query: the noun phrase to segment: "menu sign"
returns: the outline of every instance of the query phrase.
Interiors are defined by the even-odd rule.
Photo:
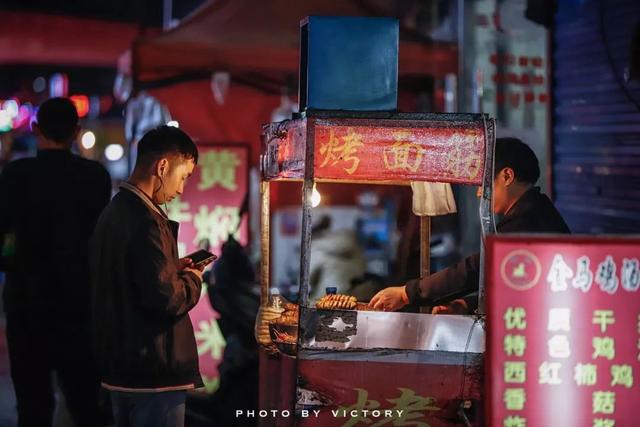
[[[487,247],[488,343],[487,347],[488,425],[511,427],[555,426],[574,427],[592,426],[604,427],[637,425],[637,409],[640,405],[640,387],[634,377],[640,370],[640,239],[567,237],[550,238],[492,236]]]
[[[241,205],[248,189],[248,169],[249,153],[246,146],[238,145],[200,145],[198,162],[181,195],[166,205],[169,218],[180,223],[178,239],[178,249],[181,257],[203,247],[218,255],[221,255],[221,247],[230,234],[244,246],[248,241],[248,223],[246,217],[240,218]],[[225,341],[216,320],[218,315],[211,307],[207,293],[207,283],[204,283],[199,303],[190,312],[198,349],[200,371],[207,391],[212,392],[216,390],[219,380],[217,367],[222,358],[225,346]]]

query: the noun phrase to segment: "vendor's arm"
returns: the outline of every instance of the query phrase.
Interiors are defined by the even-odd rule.
[[[185,266],[183,262],[173,258],[164,252],[159,227],[155,224],[143,235],[139,234],[134,240],[133,247],[132,266],[139,305],[150,311],[177,317],[183,315],[192,309],[197,303],[200,297],[202,282],[202,271]]]
[[[432,305],[447,302],[474,292],[478,290],[480,257],[479,253],[470,256],[459,262],[449,267],[429,276],[418,279],[410,280],[406,285],[406,292],[410,303],[420,305]]]
[[[368,304],[371,308],[389,311],[396,311],[408,304],[429,305],[444,303],[471,293],[478,290],[479,276],[479,254],[475,254],[462,261],[432,275],[419,279],[410,280],[403,286],[394,286],[386,288],[376,294]]]

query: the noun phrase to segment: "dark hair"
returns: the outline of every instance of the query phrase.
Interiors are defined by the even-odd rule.
[[[78,114],[74,104],[67,98],[58,97],[49,99],[40,105],[37,114],[37,125],[43,136],[48,139],[60,144],[64,144],[69,143],[74,136],[79,120]]]
[[[183,131],[178,128],[164,125],[166,126],[160,126],[147,132],[141,139],[138,145],[137,160],[137,165],[149,166],[155,161],[167,155],[175,154],[180,155],[187,159],[192,159],[197,165],[198,157],[198,151],[196,146],[190,137]]]
[[[540,176],[540,170],[538,160],[532,149],[518,138],[508,137],[510,138],[497,138],[495,150],[495,165],[494,174],[496,174],[506,167],[513,169],[516,180],[524,183],[535,184]]]

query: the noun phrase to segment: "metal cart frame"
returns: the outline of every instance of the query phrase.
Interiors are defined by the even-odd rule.
[[[299,295],[300,315],[297,342],[297,352],[308,351],[316,353],[343,349],[318,345],[309,329],[317,326],[317,312],[309,306],[309,285],[312,215],[311,196],[315,182],[358,183],[407,185],[412,181],[426,181],[481,185],[483,189],[479,210],[481,222],[482,236],[478,319],[467,316],[454,316],[468,319],[471,332],[484,313],[484,236],[496,233],[492,205],[495,133],[495,120],[480,114],[318,111],[317,111],[307,111],[297,118],[263,126],[265,153],[261,158],[261,241],[262,245],[261,284],[261,303],[266,304],[269,299],[270,277],[270,183],[281,181],[302,181],[302,214]],[[364,130],[371,128],[370,145],[358,144],[365,156],[378,156],[394,142],[391,135],[401,129],[413,132],[411,150],[417,150],[427,158],[432,154],[440,157],[432,168],[422,167],[398,172],[370,170],[348,176],[323,168],[328,161],[321,162],[316,156],[327,151],[327,132],[350,127]],[[421,217],[421,276],[429,275],[429,257],[430,217]],[[465,152],[477,160],[477,175],[456,167],[461,161],[466,162]],[[439,344],[420,342],[406,348],[416,352],[432,351]],[[432,324],[442,324],[451,321],[459,322],[451,316],[436,316],[420,314],[428,317]],[[459,353],[467,353],[470,339],[465,336],[466,346],[442,344],[445,349],[457,346]],[[450,139],[435,135],[448,133],[454,136],[461,132],[470,136],[466,139]],[[474,354],[484,351],[484,334],[475,346]],[[450,141],[466,141],[471,141],[469,148]],[[406,313],[384,313],[385,315],[400,316]],[[344,156],[337,159],[336,163],[345,162]],[[316,146],[321,139],[325,145]],[[467,375],[464,366],[462,376]],[[437,138],[441,145],[434,143]]]

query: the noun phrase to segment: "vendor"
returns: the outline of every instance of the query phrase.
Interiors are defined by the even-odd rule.
[[[496,142],[495,153],[493,208],[496,215],[503,215],[496,227],[498,233],[570,233],[569,228],[549,198],[540,192],[540,188],[534,186],[540,175],[538,159],[530,147],[517,138],[498,138]],[[458,263],[432,275],[419,279],[410,280],[404,286],[393,286],[382,290],[373,297],[368,305],[372,308],[388,311],[396,311],[408,304],[427,305],[442,304],[457,298],[477,292],[479,286],[480,254],[476,253]],[[434,307],[434,313],[455,313],[462,314],[474,311],[477,306],[477,296],[454,300],[450,305]],[[478,196],[482,195],[479,187]]]

